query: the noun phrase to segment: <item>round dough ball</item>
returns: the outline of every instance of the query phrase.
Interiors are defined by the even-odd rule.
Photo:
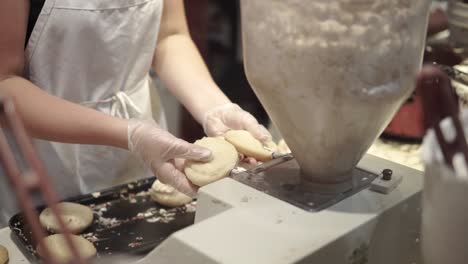
[[[51,255],[56,258],[59,263],[69,263],[74,258],[72,253],[67,243],[63,234],[55,234],[45,238],[44,241],[47,248],[48,248]],[[90,259],[96,255],[97,251],[93,244],[84,238],[76,235],[72,235],[72,239],[76,246],[76,247],[80,254],[84,259]],[[43,250],[40,246],[36,249],[39,256],[43,257]]]
[[[9,258],[8,252],[6,248],[1,245],[0,246],[0,264],[6,264],[8,262]]]
[[[187,161],[185,168],[185,174],[192,183],[198,186],[203,186],[216,181],[229,175],[230,171],[235,167],[239,159],[236,149],[228,142],[223,139],[206,137],[200,140],[197,140],[194,144],[210,149],[212,152],[212,160],[207,162]]]
[[[267,161],[272,159],[272,152],[267,150],[260,141],[254,138],[248,131],[242,130],[232,130],[225,133],[225,139],[235,147],[237,151],[245,155],[245,156],[254,158],[260,161]]]
[[[71,233],[77,234],[83,231],[90,226],[93,220],[93,211],[88,207],[80,204],[67,202],[56,204],[62,214],[62,218],[67,226]],[[52,213],[51,208],[45,208],[40,215],[40,222],[44,228],[52,232],[56,233],[60,233],[60,227],[58,222],[56,218]]]
[[[278,146],[277,149],[280,154],[286,154],[291,153],[291,151],[286,143],[284,139],[282,139],[278,142]]]
[[[264,144],[264,149],[265,147],[267,151],[273,152],[277,152],[278,146],[275,142],[271,140],[272,141],[269,141]]]
[[[192,198],[180,192],[171,186],[162,183],[157,179],[153,184],[151,189],[149,191],[152,200],[162,205],[170,207],[178,207],[191,202]]]

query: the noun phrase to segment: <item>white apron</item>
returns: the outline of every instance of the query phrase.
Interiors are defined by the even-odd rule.
[[[26,67],[28,79],[49,93],[75,103],[121,118],[154,118],[162,127],[166,126],[158,95],[149,75],[153,56],[156,45],[163,5],[163,0],[46,0],[30,38],[26,50]],[[44,163],[56,189],[62,198],[87,193],[151,175],[138,160],[127,151],[111,147],[55,143],[37,140],[35,144],[41,159]],[[0,196],[0,207],[4,220],[16,211],[11,194],[2,192]]]

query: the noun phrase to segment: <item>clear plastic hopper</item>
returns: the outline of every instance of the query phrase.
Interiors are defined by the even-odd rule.
[[[308,180],[321,183],[335,183],[347,180],[351,171],[389,122],[400,106],[412,94],[416,74],[421,66],[430,0],[241,0],[241,7],[245,66],[248,80],[274,123],[278,128],[291,149],[301,168],[303,176]]]

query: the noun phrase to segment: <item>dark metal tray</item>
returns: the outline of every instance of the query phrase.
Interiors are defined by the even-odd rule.
[[[154,177],[108,189],[100,192],[80,196],[65,200],[90,206],[94,212],[94,220],[92,225],[80,235],[93,243],[98,253],[97,258],[121,254],[142,255],[152,250],[171,234],[194,223],[195,211],[195,201],[182,207],[174,208],[168,208],[151,201],[148,191],[155,179]],[[13,240],[28,258],[31,262],[37,262],[39,258],[35,251],[36,246],[32,241],[32,234],[22,214],[17,214],[10,219],[9,226],[12,231]],[[38,212],[42,211],[45,207],[38,207]]]

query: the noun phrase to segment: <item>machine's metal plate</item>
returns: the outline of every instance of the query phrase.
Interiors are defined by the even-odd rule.
[[[244,172],[232,175],[231,177],[236,180],[260,191],[305,210],[313,212],[322,210],[329,207],[358,192],[369,187],[372,181],[378,176],[357,168],[352,171],[351,180],[345,183],[337,185],[323,184],[315,184],[307,183],[302,180],[300,168],[296,160],[290,154],[260,165]]]

